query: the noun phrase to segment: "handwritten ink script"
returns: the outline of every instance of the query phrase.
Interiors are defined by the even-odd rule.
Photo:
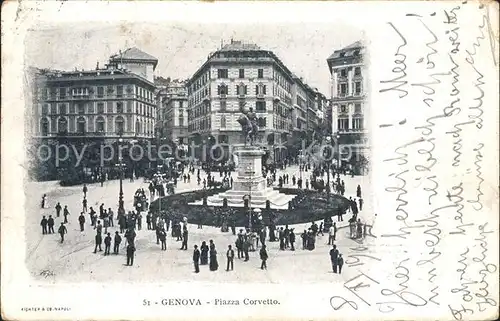
[[[375,183],[381,186],[377,194],[379,219],[372,232],[377,236],[374,250],[359,253],[371,255],[363,258],[368,265],[364,266],[352,259],[345,262],[357,271],[344,284],[345,294],[331,297],[330,304],[334,310],[351,310],[374,309],[386,319],[428,318],[437,319],[487,319],[495,316],[498,310],[498,234],[498,167],[496,131],[498,115],[498,95],[496,62],[492,53],[491,25],[485,8],[477,3],[457,2],[428,7],[434,11],[409,12],[386,23],[382,37],[387,43],[382,50],[375,49],[370,61],[384,61],[373,68],[375,74],[372,106],[378,126],[376,136],[374,175]]]
[[[388,216],[383,228],[380,245],[389,247],[400,245],[404,252],[385,261],[384,267],[394,266],[385,274],[389,281],[380,293],[384,299],[378,302],[380,312],[391,313],[408,308],[419,308],[420,313],[458,320],[494,316],[498,308],[498,215],[498,198],[486,186],[488,166],[495,166],[495,124],[487,119],[497,117],[498,107],[485,108],[497,100],[498,94],[495,83],[495,61],[491,51],[489,23],[485,9],[477,4],[464,2],[446,6],[429,12],[409,12],[404,19],[387,22],[387,33],[394,41],[392,47],[387,49],[390,68],[382,72],[385,76],[378,84],[378,90],[389,112],[409,121],[389,126],[383,121],[379,130],[389,137],[395,137],[390,148],[384,147],[380,178],[384,180],[384,208]],[[469,23],[467,29],[463,28],[465,21]]]

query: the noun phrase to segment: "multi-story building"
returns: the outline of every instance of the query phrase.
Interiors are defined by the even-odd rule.
[[[108,64],[103,69],[98,66],[94,70],[56,71],[48,71],[35,75],[33,119],[35,119],[34,137],[42,143],[56,144],[60,142],[91,145],[93,143],[106,143],[117,140],[120,136],[125,140],[147,141],[153,139],[156,115],[155,88],[151,75],[158,62],[155,58],[135,48],[131,48],[118,55],[111,56]]]
[[[186,86],[184,81],[172,80],[166,87],[162,93],[161,112],[163,131],[165,139],[176,144],[187,144],[188,132],[188,99]]]
[[[363,171],[363,164],[366,157],[367,141],[366,132],[365,103],[366,95],[364,91],[366,78],[364,71],[363,56],[366,48],[358,41],[348,46],[335,51],[327,60],[332,79],[332,131],[337,137],[339,144],[348,145],[352,145],[353,156],[350,161],[345,160],[342,162],[357,166],[359,171]]]
[[[232,145],[242,143],[241,127],[237,121],[240,115],[240,108],[248,108],[252,107],[258,118],[259,132],[259,141],[269,149],[272,158],[277,161],[284,159],[287,155],[287,149],[282,147],[288,144],[290,136],[294,129],[307,129],[307,94],[308,90],[302,82],[298,87],[291,72],[273,52],[261,49],[256,44],[248,44],[231,40],[231,43],[224,45],[217,51],[209,55],[208,59],[193,75],[187,83],[189,111],[189,121],[188,130],[190,134],[190,143],[211,145],[216,143]],[[301,94],[301,98],[295,98],[296,86]],[[196,157],[201,157],[199,152]]]

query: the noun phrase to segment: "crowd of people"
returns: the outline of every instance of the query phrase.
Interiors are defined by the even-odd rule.
[[[142,230],[142,221],[145,216],[148,231],[155,232],[157,242],[161,251],[166,251],[168,234],[176,241],[181,243],[179,250],[186,251],[190,248],[189,239],[189,225],[186,217],[168,210],[150,211],[148,207],[140,204],[148,204],[150,199],[166,194],[165,187],[167,183],[177,184],[177,178],[174,182],[162,175],[157,175],[148,183],[149,199],[142,188],[138,189],[134,195],[134,210],[116,214],[102,202],[97,213],[92,206],[88,206],[88,187],[83,185],[82,209],[78,218],[81,233],[86,230],[86,215],[89,215],[90,226],[95,232],[95,244],[93,253],[102,252],[102,243],[104,243],[104,256],[111,255],[111,244],[114,244],[112,255],[118,255],[124,237],[126,248],[126,266],[132,266],[137,249],[135,241],[138,231]],[[268,251],[266,242],[279,242],[279,251],[295,251],[299,249],[310,251],[315,250],[319,239],[327,234],[327,240],[323,243],[334,246],[329,252],[333,273],[341,273],[343,262],[342,255],[335,244],[337,240],[337,225],[330,216],[318,224],[314,222],[301,232],[296,232],[294,227],[285,226],[279,227],[262,225],[255,228],[242,228],[236,235],[236,227],[230,223],[232,234],[236,236],[234,244],[227,245],[226,256],[226,271],[234,270],[235,258],[244,262],[250,261],[250,252],[258,252],[261,269],[267,269]],[[332,169],[319,167],[312,168],[308,165],[302,165],[300,170],[310,174],[303,185],[302,174],[298,177],[286,173],[279,174],[277,168],[266,169],[263,174],[267,178],[270,185],[276,184],[281,187],[288,185],[301,189],[330,190],[341,195],[345,194],[345,183],[340,177],[341,172],[329,171]],[[200,273],[200,266],[208,265],[211,272],[219,270],[218,255],[214,241],[210,239],[199,244],[191,244],[193,251],[192,258],[195,272]],[[218,183],[230,188],[234,182],[230,171],[221,169],[219,173],[221,181],[215,179],[216,175],[208,171],[206,177],[201,180],[200,169],[193,166],[186,166],[178,177],[185,183],[189,183],[192,176],[196,175],[198,186],[203,182],[203,188],[212,188]],[[349,212],[353,215],[349,221],[349,237],[355,239],[366,237],[366,225],[357,215],[363,210],[362,187],[358,185],[355,196],[349,197]],[[55,217],[58,218],[62,215],[64,219],[58,229],[62,244],[68,231],[66,227],[70,215],[67,205],[62,205],[58,202],[55,206]],[[55,223],[53,215],[43,216],[41,223],[43,234],[53,234]],[[331,184],[324,180],[325,171],[332,177]],[[44,193],[41,207],[46,208],[47,197]],[[297,237],[301,238],[302,246],[296,247]],[[343,221],[342,213],[338,215],[337,221]],[[115,219],[118,226],[116,231],[109,230],[115,227]],[[229,231],[227,224],[221,231]],[[203,228],[198,224],[198,229]]]

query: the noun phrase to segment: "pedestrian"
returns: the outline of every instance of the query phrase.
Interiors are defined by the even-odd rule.
[[[181,250],[187,250],[188,234],[187,225],[184,225],[183,229],[183,233],[182,242]]]
[[[361,188],[359,184],[357,187],[356,194],[358,198],[361,198]]]
[[[92,208],[94,207],[90,207],[89,210],[89,214],[91,221],[91,226],[94,226],[95,228],[96,220],[96,213],[94,209]]]
[[[344,265],[344,261],[341,253],[340,255],[339,253],[338,258],[338,273],[341,274],[343,263]]]
[[[363,199],[361,198],[360,197],[358,201],[359,203],[359,210],[362,211],[363,207]]]
[[[295,251],[295,249],[294,245],[296,236],[295,236],[294,232],[294,228],[291,228],[290,231],[289,239],[290,241],[291,251]]]
[[[227,267],[226,271],[233,270],[234,266],[234,257],[235,255],[231,245],[228,245],[228,250],[226,254],[227,258]]]
[[[210,250],[210,260],[209,267],[210,271],[214,271],[218,270],[217,252],[215,248],[215,246],[212,241],[211,243]]]
[[[97,248],[99,247],[99,251],[102,251],[102,234],[98,232],[97,234],[96,232],[95,241],[95,248],[93,253],[95,253],[97,252]]]
[[[56,217],[60,217],[60,213],[62,208],[59,202],[58,202],[55,207],[56,211]]]
[[[356,238],[362,238],[363,234],[363,224],[359,218],[358,219],[356,226]]]
[[[99,219],[97,222],[97,225],[93,228],[96,229],[98,234],[102,234],[102,230],[103,226],[101,224]]]
[[[209,248],[205,241],[203,241],[201,245],[201,252],[200,261],[200,265],[207,265],[208,263],[208,258]]]
[[[152,228],[152,216],[151,212],[148,212],[146,216],[147,228],[149,230],[153,229]]]
[[[338,260],[339,252],[335,245],[334,244],[332,248],[330,251],[330,257],[333,270],[333,273],[337,273]]]
[[[61,243],[65,242],[64,241],[64,235],[67,234],[67,230],[65,226],[64,227],[64,223],[61,222],[61,224],[58,230],[59,233],[61,237]]]
[[[137,218],[137,224],[138,230],[141,230],[142,228],[142,215],[139,211]]]
[[[83,189],[84,198],[86,198],[86,196],[88,189],[86,185],[87,184],[84,184]]]
[[[243,261],[247,262],[249,259],[249,255],[250,239],[248,235],[245,235],[244,241],[243,244],[243,249],[245,256],[245,260]]]
[[[87,200],[85,197],[82,201],[82,210],[83,212],[87,212]]]
[[[115,232],[114,241],[114,254],[118,254],[119,252],[119,246],[122,240],[121,236],[120,236],[118,231]]]
[[[199,250],[197,245],[194,245],[193,258],[194,267],[195,269],[195,273],[199,273],[199,266],[200,254],[200,250]]]
[[[307,232],[305,229],[301,235],[302,241],[302,249],[305,250],[307,246],[307,241],[308,237]]]
[[[66,204],[63,211],[64,221],[65,224],[69,222],[68,221],[67,216],[69,215],[69,211],[67,207],[67,206]]]
[[[162,228],[161,228],[158,233],[159,233],[159,238],[161,242],[161,250],[166,251],[167,248],[166,243],[166,233],[164,229]]]
[[[54,231],[54,227],[55,223],[54,219],[50,214],[49,217],[47,221],[48,229],[48,234],[56,233]]]
[[[41,206],[41,208],[45,208],[47,197],[45,193],[42,197]]]
[[[78,219],[79,220],[80,230],[82,232],[84,231],[84,227],[85,219],[84,212],[81,212],[81,213]]]
[[[108,211],[109,223],[111,227],[114,227],[114,214],[111,208],[109,208]]]
[[[268,254],[266,249],[266,245],[263,245],[260,250],[260,259],[262,260],[261,267],[262,270],[265,269],[267,270],[267,264],[266,262],[268,258]]]
[[[336,239],[336,234],[337,230],[336,223],[333,223],[329,230],[329,238],[328,245],[333,245],[333,244]]]
[[[47,234],[47,229],[48,221],[44,215],[43,217],[40,224],[42,227],[42,233],[43,235]]]
[[[110,253],[111,238],[110,233],[107,233],[107,235],[104,240],[105,247],[105,251],[104,255],[109,255]]]
[[[133,244],[129,243],[127,246],[127,266],[133,266],[134,260],[134,254],[136,249],[135,248]]]

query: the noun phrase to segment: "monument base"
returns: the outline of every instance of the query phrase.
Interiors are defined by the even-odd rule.
[[[266,200],[269,200],[271,208],[277,208],[284,209],[288,208],[288,202],[296,196],[283,194],[275,190],[271,187],[267,187],[266,180],[263,176],[262,171],[262,156],[266,153],[257,146],[242,146],[235,146],[235,153],[238,157],[237,176],[233,181],[233,187],[229,191],[208,197],[207,201],[207,205],[218,206],[222,206],[224,198],[227,198],[228,206],[239,207],[244,207],[244,197],[249,197],[249,206],[253,208],[266,208]],[[200,201],[193,204],[203,203]]]

